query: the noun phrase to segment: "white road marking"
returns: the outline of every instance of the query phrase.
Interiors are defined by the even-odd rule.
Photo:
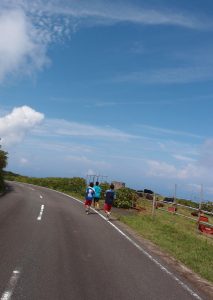
[[[37,219],[39,222],[41,220],[44,209],[44,205],[41,205],[41,207],[39,215]]]
[[[43,197],[44,196],[40,195],[40,199],[43,199]]]
[[[1,300],[7,300],[11,299],[11,297],[13,293],[18,280],[20,276],[20,271],[18,270],[14,270],[8,284],[6,289],[1,298]]]

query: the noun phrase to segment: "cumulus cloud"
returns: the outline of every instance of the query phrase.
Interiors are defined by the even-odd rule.
[[[153,177],[168,177],[173,178],[177,175],[177,171],[175,166],[172,165],[165,162],[158,161],[154,160],[147,160],[148,169],[147,171],[147,175]]]
[[[47,43],[45,40],[44,35],[32,25],[23,10],[17,9],[11,10],[4,10],[0,12],[0,83],[3,82],[8,75],[32,74],[35,70],[39,70],[43,68],[48,61],[46,54],[46,47]]]
[[[14,108],[12,112],[3,117],[0,118],[0,136],[2,140],[2,144],[7,146],[8,145],[20,143],[23,139],[27,133],[28,133],[44,119],[44,115],[27,106],[21,106],[23,107]]]

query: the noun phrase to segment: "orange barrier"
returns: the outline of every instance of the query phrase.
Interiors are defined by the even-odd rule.
[[[204,216],[200,216],[198,220],[198,229],[202,232],[208,234],[213,234],[213,227],[211,227],[206,224],[201,223],[199,222],[203,222],[208,223],[209,220],[208,217]]]
[[[177,210],[178,209],[174,206],[170,207],[168,207],[168,212],[170,212],[175,213]]]

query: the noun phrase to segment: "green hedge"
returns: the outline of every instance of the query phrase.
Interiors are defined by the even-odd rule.
[[[67,178],[50,177],[44,178],[39,178],[23,176],[18,175],[18,176],[12,174],[6,173],[5,178],[9,180],[13,180],[41,186],[46,187],[64,192],[70,192],[77,193],[83,195],[85,195],[86,183],[85,179],[79,177]]]

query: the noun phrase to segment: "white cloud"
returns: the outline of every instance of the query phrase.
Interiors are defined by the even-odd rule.
[[[147,174],[148,176],[159,177],[169,177],[171,178],[176,177],[177,173],[176,167],[172,165],[165,162],[162,162],[154,160],[147,160],[148,170],[147,169]]]
[[[42,136],[48,135],[46,136],[69,136],[89,138],[90,140],[95,139],[117,139],[126,141],[127,140],[138,138],[138,136],[133,135],[129,134],[117,129],[109,127],[104,127],[96,126],[88,124],[83,124],[75,122],[71,122],[61,119],[47,119],[45,123],[40,127],[36,129],[35,134]]]
[[[3,82],[8,75],[32,74],[34,70],[40,70],[48,61],[46,54],[46,43],[44,37],[41,32],[34,27],[23,11],[24,10],[4,10],[0,12],[0,83]]]
[[[7,146],[13,144],[20,143],[28,132],[30,131],[44,119],[44,115],[38,112],[27,106],[21,106],[23,107],[14,108],[12,112],[9,114],[5,116],[0,118],[0,136],[2,139],[2,144]]]
[[[166,9],[158,10],[152,8],[148,9],[141,6],[137,6],[133,5],[130,1],[125,3],[118,1],[90,1],[88,5],[88,1],[66,1],[68,0],[61,1],[54,0],[46,2],[45,8],[52,13],[58,13],[66,15],[79,19],[83,22],[86,22],[93,25],[97,24],[108,25],[115,24],[113,23],[127,22],[150,25],[160,25],[167,24],[186,27],[189,28],[202,28],[208,26],[208,22],[205,20],[200,20],[194,17],[189,14],[182,12],[174,12],[171,10]]]
[[[20,160],[20,163],[24,165],[28,164],[29,162],[30,161],[26,158],[22,157]]]
[[[176,135],[183,136],[184,136],[196,138],[203,138],[205,137],[195,134],[185,131],[174,130],[166,128],[156,127],[144,124],[142,124],[137,126],[140,128],[142,128],[145,132],[149,132],[149,134],[155,134],[159,135],[160,134],[168,136],[169,135],[173,135],[178,136]]]
[[[181,67],[177,67],[166,69],[165,68],[143,72],[134,72],[127,74],[119,75],[113,79],[113,81],[122,83],[129,82],[140,84],[179,84],[195,82],[210,80],[211,82],[213,79],[213,75],[212,66],[201,66],[197,66]]]
[[[174,154],[173,157],[178,160],[181,161],[191,162],[195,162],[197,160],[190,157],[185,156],[177,154]]]
[[[134,23],[144,25],[161,25],[165,24],[197,29],[209,26],[206,20],[199,20],[189,14],[182,12],[175,12],[163,9],[162,10],[148,9],[141,6],[139,7],[127,2],[123,3],[119,1],[93,1],[51,0],[47,1],[41,0],[1,0],[0,5],[0,83],[4,82],[8,75],[30,75],[46,66],[50,61],[47,55],[48,46],[52,43],[61,41],[70,36],[79,26],[98,25],[111,25],[124,22]],[[183,70],[161,70],[149,74],[149,76],[138,73],[134,73],[129,75],[120,77],[119,80],[124,81],[135,81],[152,83],[155,82],[168,83],[188,81],[189,82],[212,76],[211,70],[204,71],[207,75],[203,75],[204,72],[194,72],[194,70],[185,71],[183,76]]]

